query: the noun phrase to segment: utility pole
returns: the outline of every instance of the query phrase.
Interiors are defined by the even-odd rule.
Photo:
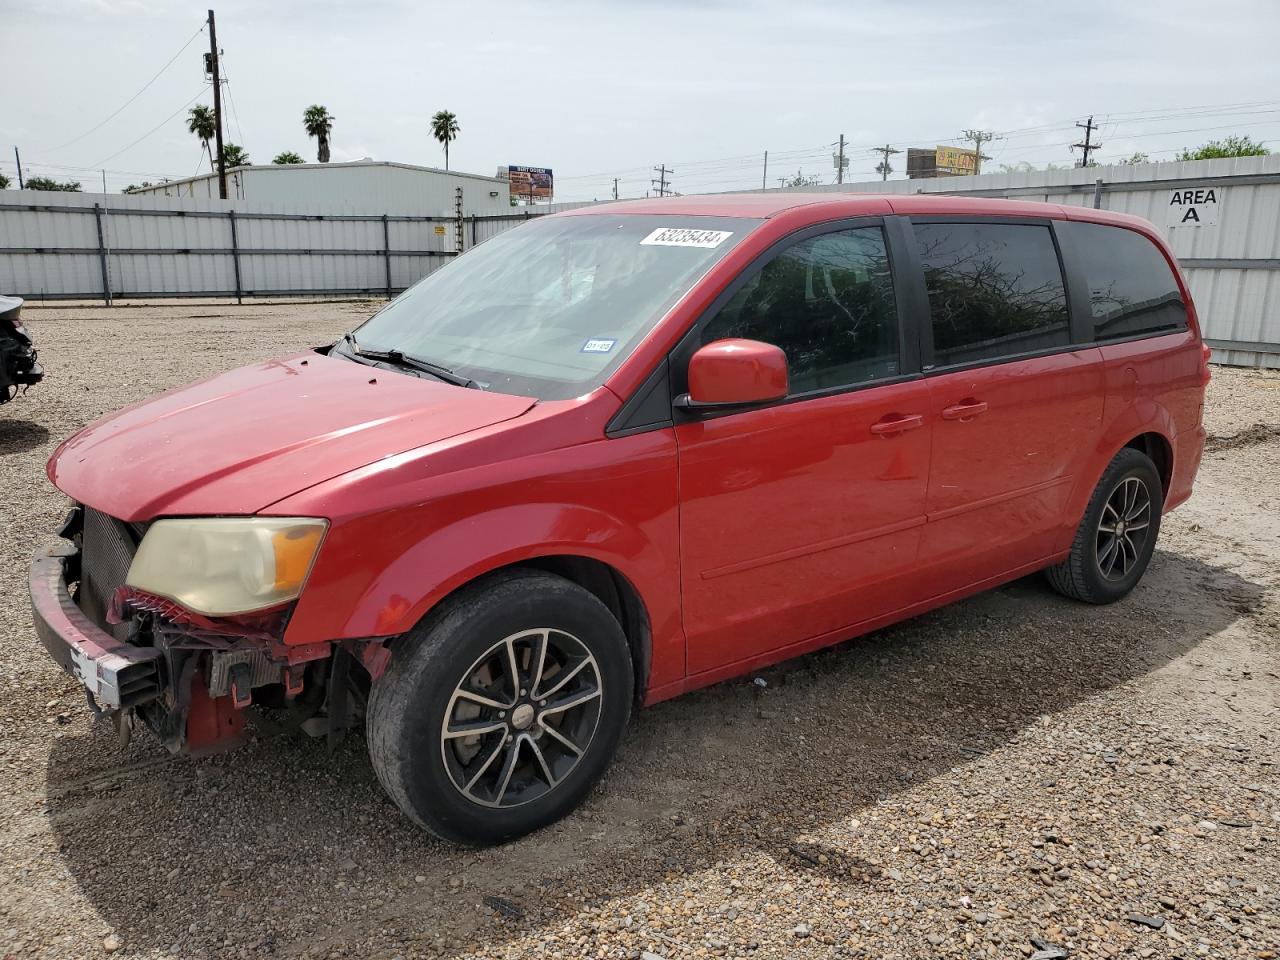
[[[619,178],[615,177],[613,180],[613,199],[616,200],[619,198],[618,188]]]
[[[216,38],[215,13],[211,8],[208,12],[208,21],[210,41],[210,70],[212,75],[215,122],[215,134],[217,154],[217,167],[220,199],[227,199],[227,186],[225,170],[222,129],[223,119],[221,107],[221,87],[219,63],[219,54]]]
[[[652,169],[659,174],[659,178],[650,182],[657,187],[659,197],[666,197],[669,185],[669,176],[675,172],[667,168],[662,164]]]
[[[15,144],[14,150],[15,154],[15,160],[20,190],[24,189],[24,183],[20,158],[19,149]]]
[[[842,184],[843,180],[843,173],[846,162],[844,154],[845,142],[844,134],[839,135],[838,148],[838,152],[835,158],[835,162],[837,173],[837,184]]]
[[[103,193],[105,194],[107,191],[106,177],[105,168],[102,172],[102,179]]]
[[[767,149],[764,153],[764,157],[762,177],[762,190],[767,190],[767,177],[768,155]]]
[[[887,181],[887,176],[892,170],[889,160],[890,156],[901,153],[899,149],[892,148],[890,144],[886,144],[883,148],[875,148],[874,152],[880,153],[883,157],[882,161],[878,166],[878,170],[882,175],[882,181]]]
[[[980,175],[981,160],[990,158],[982,154],[982,145],[1003,138],[999,137],[992,131],[987,131],[976,129],[966,129],[961,136],[974,144],[975,156],[975,166],[974,175]]]
[[[1100,128],[1093,124],[1092,116],[1090,116],[1086,124],[1075,123],[1077,127],[1085,130],[1085,136],[1083,142],[1072,145],[1072,149],[1082,149],[1082,159],[1080,167],[1089,167],[1089,158],[1090,152],[1099,148],[1101,143],[1091,143],[1091,135],[1093,131]]]

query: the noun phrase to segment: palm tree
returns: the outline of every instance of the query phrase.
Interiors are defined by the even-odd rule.
[[[277,155],[271,162],[276,165],[284,165],[301,164],[305,163],[304,159],[298,154],[292,151],[284,151]]]
[[[231,143],[226,143],[223,147],[222,154],[224,166],[228,168],[240,166],[247,166],[251,164],[249,156],[246,150],[241,146]]]
[[[445,169],[449,170],[449,143],[457,138],[460,128],[455,114],[445,110],[441,110],[434,115],[431,121],[431,131],[435,139],[443,144],[445,152]]]
[[[325,107],[317,104],[308,107],[304,113],[303,122],[308,136],[317,138],[318,148],[317,158],[320,163],[329,163],[330,155],[329,138],[335,118],[330,114]]]
[[[212,170],[213,166],[213,160],[210,148],[210,142],[216,136],[216,117],[211,108],[205,105],[199,105],[190,110],[188,116],[188,128],[201,142],[204,150],[209,157]]]

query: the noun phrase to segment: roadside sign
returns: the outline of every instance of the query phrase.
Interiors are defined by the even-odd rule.
[[[1218,200],[1215,188],[1202,188],[1191,187],[1171,190],[1169,196],[1167,222],[1169,227],[1214,225],[1217,221],[1218,209]]]
[[[971,175],[975,173],[977,156],[976,151],[938,145],[935,152],[935,162],[937,170],[942,173],[953,175]]]
[[[553,200],[553,169],[511,165],[507,167],[510,196],[528,200]]]

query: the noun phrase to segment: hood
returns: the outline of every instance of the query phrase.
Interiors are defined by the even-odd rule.
[[[378,460],[520,416],[536,403],[533,399],[469,389],[311,353],[240,368],[134,405],[87,427],[63,443],[49,460],[48,475],[56,487],[74,499],[128,522],[146,521],[162,515],[250,514],[303,489]]]

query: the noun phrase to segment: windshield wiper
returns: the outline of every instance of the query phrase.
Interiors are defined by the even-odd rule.
[[[346,343],[349,351],[348,355],[360,362],[373,363],[386,363],[426,373],[440,380],[457,386],[480,389],[476,381],[456,373],[450,369],[420,357],[397,350],[375,350],[361,348],[352,333],[345,333],[342,342]]]

